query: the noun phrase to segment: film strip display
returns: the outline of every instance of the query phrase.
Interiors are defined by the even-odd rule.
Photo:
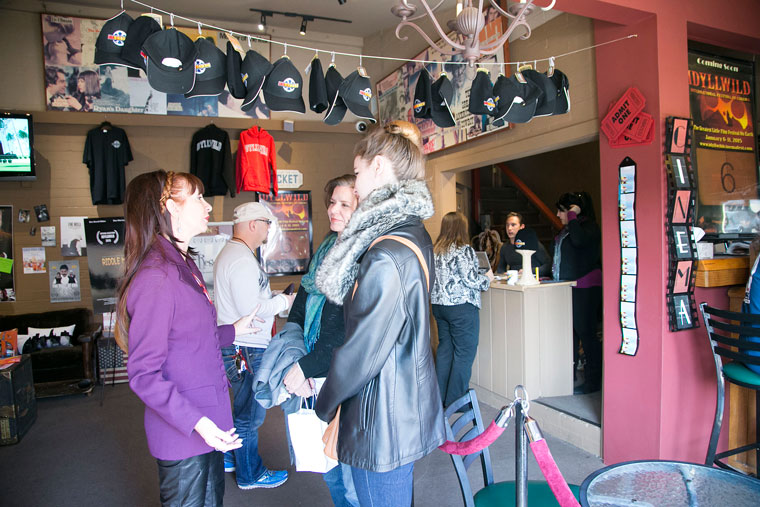
[[[692,123],[688,118],[667,117],[666,121],[665,144],[665,163],[667,171],[668,187],[667,231],[669,247],[669,263],[666,299],[670,331],[677,331],[699,327],[694,296],[695,278],[694,271],[697,255],[693,232],[694,212],[696,187],[690,159]]]
[[[636,313],[637,276],[638,269],[637,254],[637,239],[635,217],[636,185],[636,164],[631,158],[627,157],[619,165],[619,190],[618,194],[621,258],[620,305],[620,314],[622,333],[622,341],[619,353],[632,356],[636,355],[638,348],[638,335]]]

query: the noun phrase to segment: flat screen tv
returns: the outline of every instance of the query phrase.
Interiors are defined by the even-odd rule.
[[[31,114],[6,113],[0,112],[0,181],[25,181],[36,180],[36,175],[34,155],[33,130],[33,123]]]

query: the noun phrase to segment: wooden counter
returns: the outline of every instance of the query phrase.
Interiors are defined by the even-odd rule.
[[[572,314],[572,288],[576,282],[545,283],[533,286],[508,286],[505,282],[493,281],[489,291],[482,293],[482,306],[480,312],[480,337],[477,355],[473,367],[471,382],[505,398],[512,399],[514,387],[520,383],[525,386],[531,398],[571,395],[573,391]]]
[[[749,275],[749,256],[727,256],[723,257],[716,257],[712,259],[698,260],[696,264],[696,287],[713,287],[739,285],[745,285]]]

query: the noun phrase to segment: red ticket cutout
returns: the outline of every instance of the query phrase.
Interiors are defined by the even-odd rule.
[[[630,87],[616,103],[604,118],[601,123],[601,129],[609,140],[617,139],[634,119],[644,108],[646,102],[645,98],[638,89],[634,87]]]

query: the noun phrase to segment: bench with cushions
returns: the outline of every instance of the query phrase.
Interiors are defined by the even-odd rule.
[[[74,308],[41,313],[10,315],[0,316],[0,330],[18,329],[19,336],[30,334],[28,329],[45,330],[74,326],[69,345],[57,345],[30,352],[36,397],[42,397],[81,393],[89,393],[92,389],[95,381],[94,358],[96,341],[100,334],[101,326],[94,321],[92,311],[86,308]]]

